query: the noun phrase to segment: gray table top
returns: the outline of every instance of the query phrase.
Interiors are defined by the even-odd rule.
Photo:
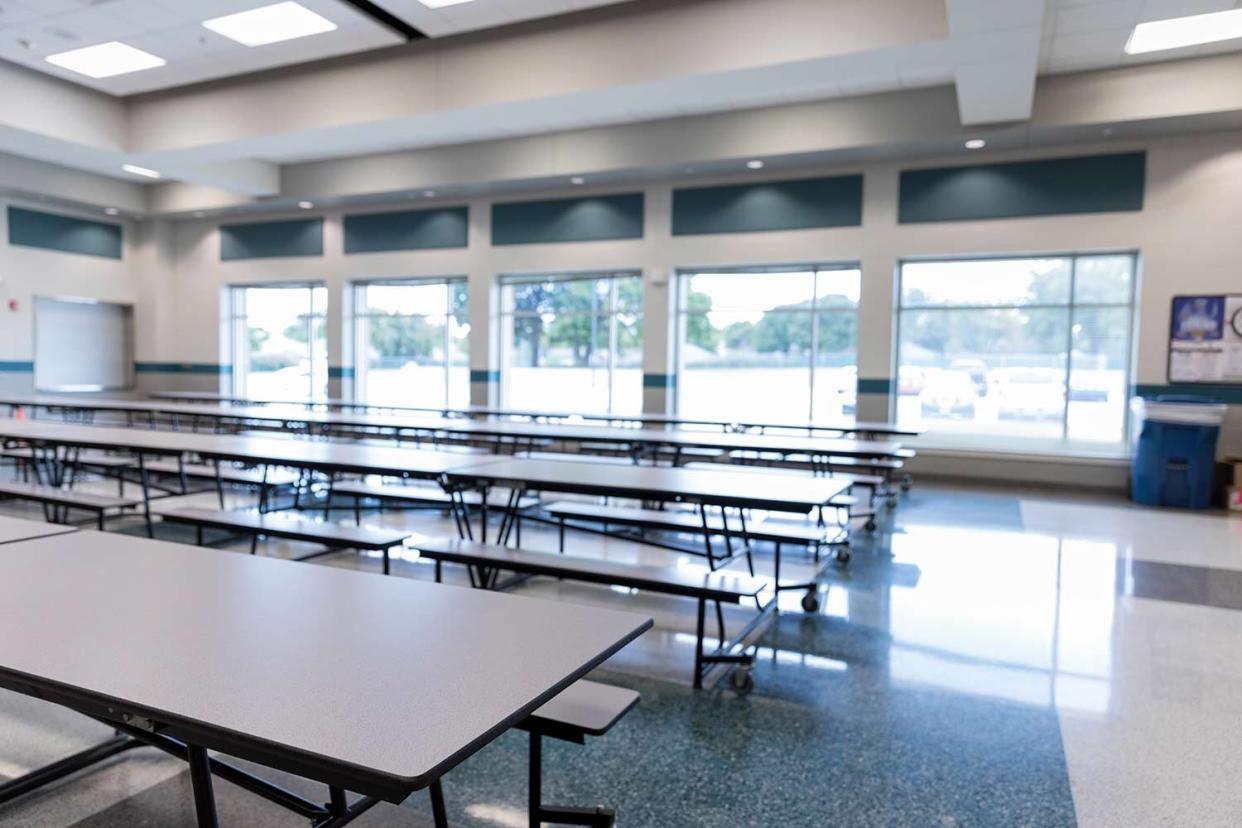
[[[401,476],[434,477],[473,458],[458,452],[432,451],[344,442],[257,437],[245,435],[161,431],[138,428],[72,425],[46,421],[17,420],[0,418],[0,438],[91,448],[120,449],[166,454],[194,453],[203,457],[334,471]]]
[[[129,712],[168,726],[166,732],[211,748],[395,801],[436,779],[645,631],[652,620],[632,614],[84,530],[70,535],[7,544],[0,555],[0,683],[22,692],[44,691],[63,704],[65,697],[110,705],[114,716]]]
[[[582,462],[517,458],[494,459],[461,464],[447,472],[449,479],[463,482],[484,481],[492,485],[521,486],[533,490],[631,498],[646,500],[676,501],[804,513],[827,503],[850,488],[850,482],[829,477],[810,477],[804,474],[757,474],[741,471],[694,469],[660,466],[594,465]]]
[[[78,531],[76,526],[49,523],[6,516],[0,516],[0,544],[6,544],[14,542],[70,533]]]

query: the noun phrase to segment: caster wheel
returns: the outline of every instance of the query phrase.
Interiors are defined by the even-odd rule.
[[[841,563],[848,563],[851,558],[851,554],[848,548],[842,547],[836,552],[836,560]]]
[[[804,611],[808,613],[814,613],[820,608],[820,602],[816,591],[809,591],[803,595],[801,602],[801,606]]]
[[[909,481],[903,481],[901,484],[901,488],[903,492],[909,492],[913,484]]]
[[[747,695],[753,690],[754,684],[749,667],[742,667],[737,669],[730,674],[730,685],[731,689],[741,696]]]
[[[870,532],[874,532],[877,528],[877,524],[875,518],[868,518],[865,524],[865,529]]]

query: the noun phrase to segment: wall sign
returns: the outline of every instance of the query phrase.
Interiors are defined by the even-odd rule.
[[[1242,384],[1242,294],[1198,296],[1176,296],[1172,302],[1171,331],[1168,367],[1168,380],[1173,383]]]

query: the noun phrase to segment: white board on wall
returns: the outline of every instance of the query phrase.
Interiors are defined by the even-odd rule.
[[[34,369],[36,390],[45,391],[94,391],[124,389],[132,386],[133,359],[132,336],[132,306],[94,300],[36,297],[34,304]]]

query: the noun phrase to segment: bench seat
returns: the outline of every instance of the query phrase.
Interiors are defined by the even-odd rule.
[[[144,502],[140,499],[106,495],[61,488],[49,485],[11,481],[0,481],[0,497],[37,502],[45,505],[79,509],[96,513],[98,526],[102,531],[106,513],[113,510],[118,511],[141,506]],[[65,522],[64,519],[52,522]]]
[[[299,558],[305,560],[344,549],[351,549],[382,552],[384,556],[384,573],[389,574],[391,548],[401,545],[410,533],[405,530],[350,526],[317,521],[306,518],[266,513],[225,511],[197,508],[183,508],[162,513],[161,517],[166,522],[192,525],[200,529],[198,541],[201,545],[201,528],[211,528],[239,532],[252,537],[251,554],[256,551],[257,539],[261,536],[323,544],[328,550]]]
[[[548,513],[558,518],[635,526],[644,528],[703,533],[702,519],[697,512],[677,510],[656,510],[608,506],[586,503],[563,501],[549,504],[545,508]],[[830,527],[792,524],[773,526],[762,520],[748,521],[746,535],[752,539],[780,543],[787,542],[815,545],[825,543]],[[730,536],[742,536],[740,523],[730,528]],[[713,527],[708,530],[717,535],[725,533],[722,527]]]
[[[189,463],[179,464],[174,460],[147,461],[144,466],[149,473],[164,475],[180,475],[183,471],[187,478],[199,480],[217,480],[216,466],[209,463]],[[223,462],[220,467],[220,480],[230,484],[258,486],[263,484],[263,473],[261,469],[243,469]],[[272,486],[291,485],[297,481],[298,475],[292,471],[281,469],[269,469],[267,477],[267,485]]]

